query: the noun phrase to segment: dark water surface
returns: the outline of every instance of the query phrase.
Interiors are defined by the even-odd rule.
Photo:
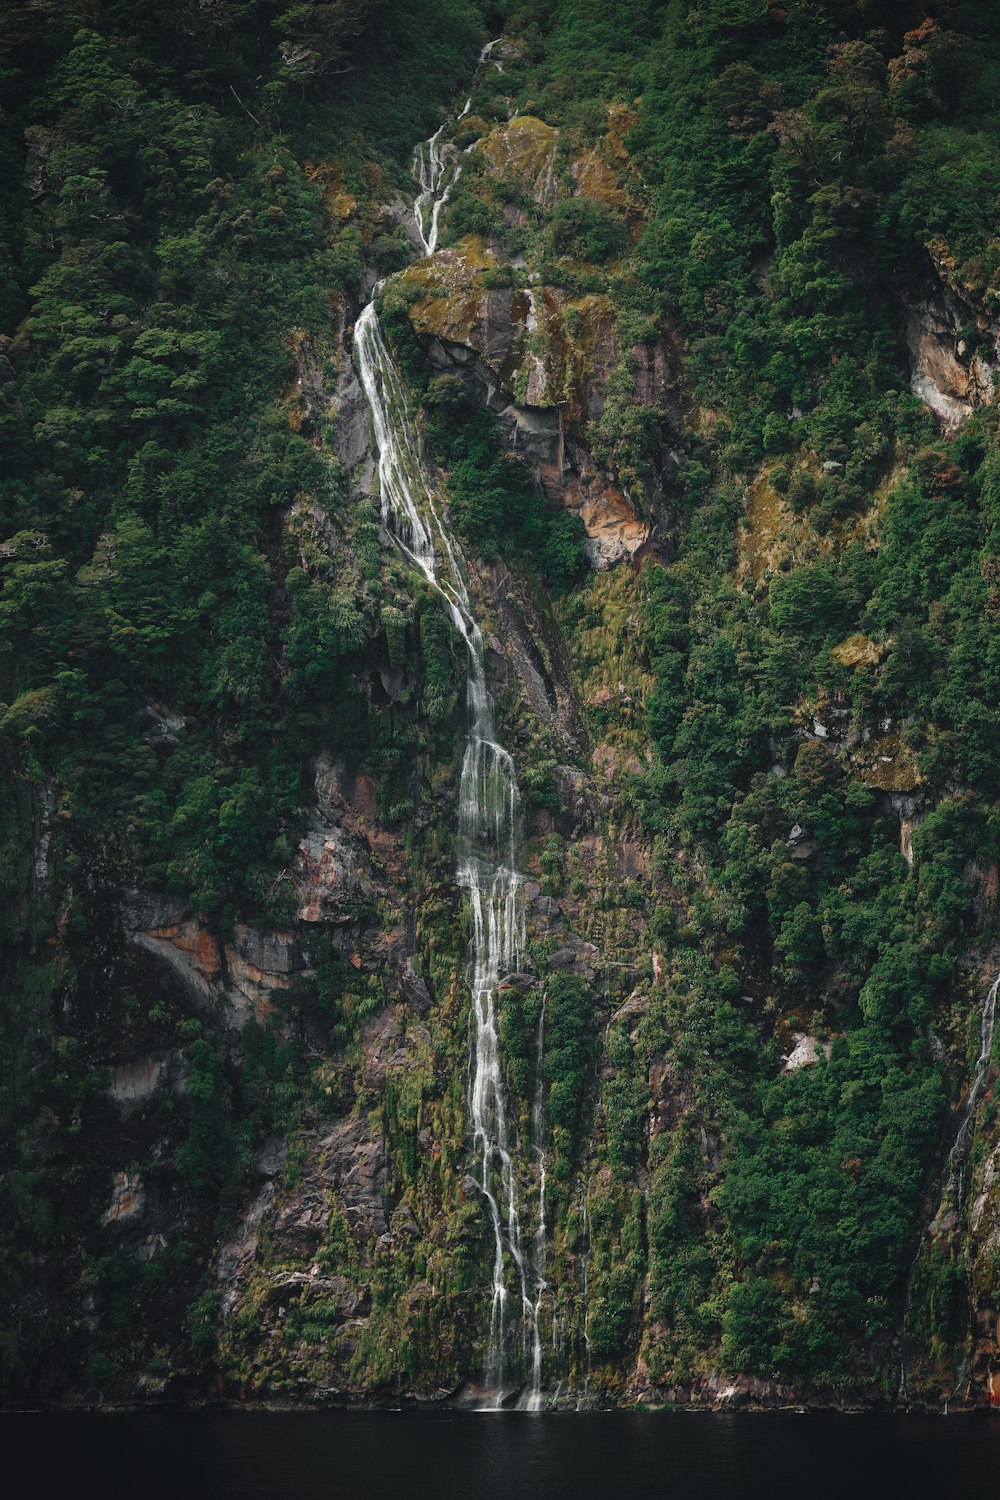
[[[136,1500],[202,1500],[449,1500],[496,1500],[525,1496],[572,1500],[635,1496],[639,1500],[779,1500],[797,1496],[809,1500],[884,1500],[1000,1495],[1000,1418],[744,1414],[629,1413],[599,1414],[299,1413],[222,1412],[98,1415],[8,1414],[0,1422],[3,1492],[10,1497],[132,1497]]]

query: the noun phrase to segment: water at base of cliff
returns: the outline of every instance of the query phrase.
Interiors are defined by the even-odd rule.
[[[378,1500],[530,1500],[610,1500],[634,1496],[638,1500],[799,1500],[884,1500],[899,1493],[909,1500],[995,1494],[1000,1465],[1000,1416],[927,1416],[632,1412],[568,1414],[417,1412],[223,1412],[99,1414],[9,1413],[3,1420],[5,1491],[12,1496],[138,1497],[145,1500]]]

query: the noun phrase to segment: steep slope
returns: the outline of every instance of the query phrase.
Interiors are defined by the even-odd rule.
[[[40,29],[35,6],[12,9],[10,122],[3,163],[10,278],[6,302],[2,718],[5,1371],[10,1399],[906,1404],[988,1405],[1000,1385],[995,1021],[997,856],[996,249],[998,44],[989,6],[741,2],[514,5],[485,14],[429,0],[424,6],[182,7],[168,23],[120,3]],[[502,851],[470,815],[502,810]]]

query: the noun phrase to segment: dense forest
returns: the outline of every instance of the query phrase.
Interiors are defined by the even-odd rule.
[[[993,1047],[1000,850],[1000,446],[992,392],[1000,363],[1000,21],[988,0],[548,0],[481,5],[469,0],[186,0],[165,9],[122,0],[0,0],[3,95],[0,142],[0,518],[0,1363],[6,1400],[433,1400],[464,1396],[482,1376],[493,1245],[470,1153],[468,915],[453,880],[466,658],[439,597],[387,532],[351,330],[372,295],[471,579],[499,721],[519,782],[527,948],[498,993],[505,1085],[528,1217],[538,1220],[545,1391],[568,1403],[988,1404],[1000,1390],[1000,1127]],[[413,151],[441,125],[450,183],[432,256],[413,217]]]

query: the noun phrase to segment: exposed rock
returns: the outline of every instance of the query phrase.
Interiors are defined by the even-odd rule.
[[[138,1112],[156,1096],[172,1086],[176,1090],[183,1080],[183,1059],[180,1051],[164,1054],[143,1054],[113,1065],[111,1069],[111,1079],[107,1091],[118,1107],[123,1119],[128,1119]]]
[[[991,331],[989,354],[981,352],[970,353],[961,337],[960,328],[971,321],[969,307],[958,308],[953,288],[948,283],[948,270],[941,259],[934,263],[944,285],[928,285],[922,297],[904,298],[906,341],[911,361],[911,387],[914,393],[934,413],[946,435],[954,434],[967,420],[973,409],[992,404],[997,368],[995,331]],[[988,327],[989,321],[980,309],[978,322]]]
[[[131,893],[123,916],[126,940],[133,949],[152,961],[160,983],[177,985],[194,1008],[222,1027],[239,1028],[249,1019],[261,1020],[272,1013],[271,990],[289,987],[306,966],[306,959],[292,933],[236,923],[231,943],[222,943],[198,915],[188,912],[180,901],[152,893]]]
[[[254,1161],[254,1169],[259,1176],[267,1178],[275,1178],[283,1174],[288,1158],[288,1143],[283,1137],[273,1136],[266,1141],[257,1152]]]
[[[793,1047],[784,1059],[783,1073],[789,1073],[818,1063],[821,1056],[828,1059],[832,1050],[832,1042],[820,1043],[814,1036],[801,1032],[797,1032],[793,1034]]]
[[[498,984],[498,991],[503,992],[509,990],[515,990],[521,993],[525,993],[535,987],[537,983],[535,976],[518,972],[507,974]]]
[[[600,958],[599,951],[595,945],[580,938],[575,934],[570,933],[566,937],[564,945],[549,955],[548,965],[551,970],[574,970],[591,981],[595,976]]]
[[[431,998],[426,983],[415,971],[412,959],[408,958],[403,971],[403,990],[406,1001],[420,1014],[426,1013],[431,1005]]]
[[[49,853],[57,804],[57,789],[54,779],[47,779],[43,784],[40,792],[37,816],[37,829],[33,865],[34,888],[36,897],[44,888],[48,878],[49,868]]]
[[[138,1172],[124,1171],[116,1171],[113,1176],[112,1196],[110,1204],[103,1214],[101,1222],[104,1226],[118,1225],[140,1219],[145,1209],[146,1194],[141,1176]]]
[[[401,273],[400,281],[414,298],[407,309],[414,328],[427,344],[431,360],[441,369],[456,369],[477,381],[484,403],[499,416],[510,446],[535,466],[543,489],[550,500],[580,514],[591,543],[590,554],[596,566],[607,566],[633,555],[649,538],[649,526],[625,492],[596,466],[581,439],[587,423],[596,420],[603,410],[606,388],[618,356],[611,303],[603,293],[572,297],[558,287],[487,286],[485,273],[498,271],[500,263],[482,239],[472,236]],[[637,382],[652,401],[664,395],[670,383],[665,349],[644,356]]]
[[[171,749],[179,743],[179,737],[186,724],[185,718],[164,705],[149,703],[144,708],[145,717],[151,722],[151,727],[146,736],[147,741],[156,749]]]
[[[304,921],[354,921],[357,907],[369,905],[375,898],[375,887],[369,876],[368,858],[350,842],[342,830],[314,813],[307,831],[302,838],[292,866],[292,878],[299,896],[298,919]]]
[[[238,1302],[243,1290],[242,1282],[253,1263],[259,1246],[261,1224],[278,1191],[272,1181],[267,1181],[243,1215],[236,1233],[220,1246],[216,1261],[216,1279],[221,1292],[220,1313],[223,1318],[228,1317]]]
[[[899,819],[900,825],[900,850],[908,865],[912,866],[914,857],[912,842],[912,835],[923,820],[923,794],[919,792],[913,795],[909,795],[899,792],[893,792],[890,796],[890,802]]]
[[[554,162],[558,131],[535,116],[515,116],[507,124],[494,127],[478,144],[476,149],[485,159],[489,172],[500,181],[523,189],[540,205],[551,206],[555,201],[558,189]]]

